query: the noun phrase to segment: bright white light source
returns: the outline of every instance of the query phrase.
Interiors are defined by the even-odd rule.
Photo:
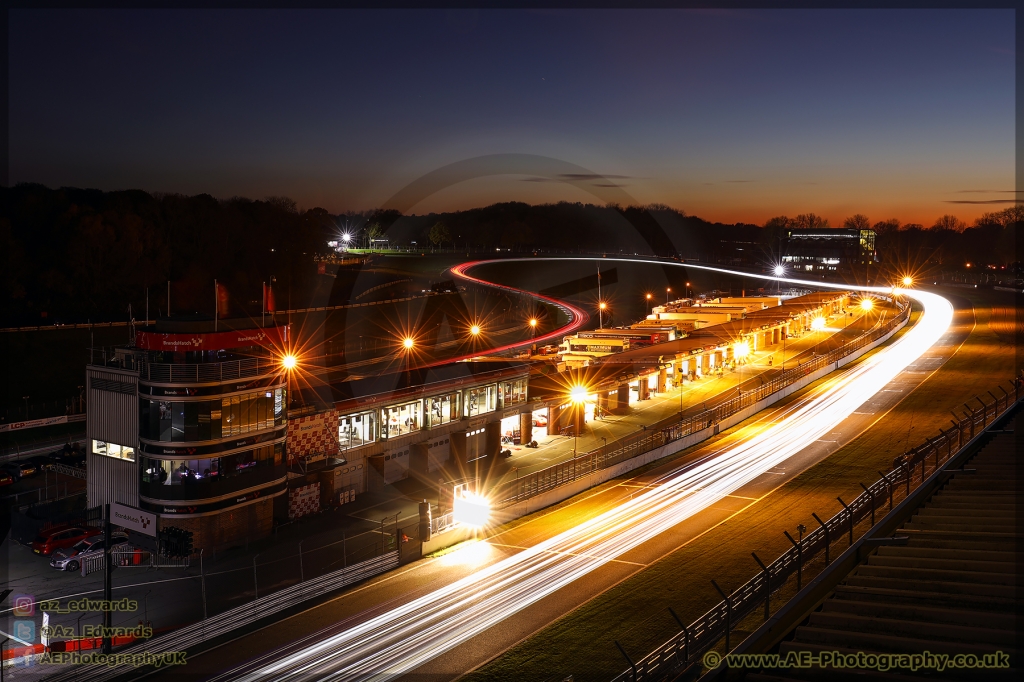
[[[474,325],[470,328],[470,332],[472,335],[476,335],[480,334],[481,330],[480,326],[476,325]]]
[[[282,357],[282,364],[285,369],[293,369],[297,363],[297,358],[293,355],[289,354]]]
[[[489,520],[490,506],[487,499],[474,493],[465,492],[455,496],[453,506],[453,519],[458,523],[477,528],[485,526]]]
[[[873,302],[871,298],[867,298],[862,299],[860,303],[860,307],[865,311],[870,311],[873,307]]]
[[[744,342],[737,342],[733,347],[735,357],[739,359],[744,358],[749,354],[750,350],[748,343]]]
[[[413,337],[406,337],[403,341],[404,348],[408,349],[412,349],[415,343]]]
[[[342,241],[346,242],[347,244],[351,239],[351,235],[347,233],[343,233],[341,236]]]
[[[774,272],[775,276],[780,276],[784,275],[785,271],[784,267],[781,265],[776,265],[774,269]]]
[[[587,390],[582,386],[573,386],[570,391],[570,398],[573,403],[580,403],[585,401],[587,396]]]
[[[815,331],[819,331],[824,329],[826,325],[826,320],[822,317],[815,317],[811,324],[811,329]]]
[[[908,287],[912,285],[913,281],[912,277],[908,276],[905,276],[902,280],[903,285]]]

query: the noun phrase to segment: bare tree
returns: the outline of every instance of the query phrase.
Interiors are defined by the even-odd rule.
[[[930,229],[939,231],[946,230],[956,232],[963,232],[967,227],[965,223],[955,216],[950,214],[946,214],[937,219]]]
[[[901,224],[900,220],[893,218],[886,220],[877,222],[874,224],[872,229],[879,235],[886,235],[898,232],[900,230]]]
[[[794,226],[799,228],[816,229],[826,228],[830,227],[828,219],[820,217],[812,213],[806,214],[798,214],[794,220]]]
[[[858,213],[849,217],[844,220],[843,227],[849,229],[854,229],[863,230],[870,229],[870,223],[867,216]]]
[[[443,222],[437,221],[430,229],[428,237],[431,243],[436,246],[439,246],[447,242],[451,241],[451,235],[449,230]]]

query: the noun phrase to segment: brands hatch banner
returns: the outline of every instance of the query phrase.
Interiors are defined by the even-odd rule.
[[[137,347],[148,350],[173,351],[217,350],[258,345],[282,348],[287,343],[287,326],[277,326],[276,327],[208,333],[180,334],[149,332],[137,332],[135,342]]]
[[[68,423],[68,416],[61,416],[39,419],[27,421],[15,422],[7,424],[0,424],[0,432],[17,430],[59,424]]]
[[[144,511],[118,503],[112,503],[111,508],[111,523],[153,537],[157,535],[156,518],[153,513]]]

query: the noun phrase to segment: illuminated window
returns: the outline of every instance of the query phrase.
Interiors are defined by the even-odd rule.
[[[339,444],[342,449],[356,447],[376,441],[375,412],[365,412],[357,414],[341,416],[339,420]]]
[[[102,441],[93,439],[92,442],[92,450],[93,454],[105,456],[135,462],[135,449],[131,447]]]
[[[421,419],[420,411],[421,405],[419,401],[388,407],[382,409],[381,438],[391,438],[411,433],[420,429]]]
[[[469,417],[494,411],[497,406],[497,384],[491,384],[465,390],[464,409],[465,416]]]
[[[460,418],[460,393],[453,393],[445,395],[431,397],[426,399],[425,412],[426,422],[428,427],[435,427],[455,421]]]
[[[506,407],[525,402],[527,398],[527,383],[526,379],[520,379],[501,383],[501,391],[502,407]]]

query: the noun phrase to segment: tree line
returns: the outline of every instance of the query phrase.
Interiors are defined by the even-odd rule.
[[[216,199],[206,193],[194,196],[68,188],[51,189],[34,183],[0,188],[0,251],[6,256],[0,279],[4,326],[127,319],[129,303],[136,319],[143,319],[147,289],[151,316],[166,313],[166,282],[172,280],[172,313],[213,312],[213,279],[228,287],[231,314],[260,314],[263,282],[272,282],[278,307],[303,307],[318,283],[314,255],[328,252],[327,242],[348,234],[353,245],[367,245],[370,239],[387,239],[389,245],[410,248],[542,250],[651,254],[709,261],[758,265],[777,257],[787,228],[831,229],[828,219],[811,213],[774,217],[762,224],[711,222],[664,205],[623,206],[563,202],[539,205],[505,202],[468,210],[407,216],[391,209],[333,214],[322,208],[299,210],[294,201],[284,197]],[[980,217],[970,227],[951,214],[940,217],[929,227],[889,219],[873,222],[860,213],[843,219],[839,227],[876,230],[876,247],[883,262],[947,266],[965,262],[1016,262],[1016,236],[1024,220],[1024,209],[1016,206]]]

